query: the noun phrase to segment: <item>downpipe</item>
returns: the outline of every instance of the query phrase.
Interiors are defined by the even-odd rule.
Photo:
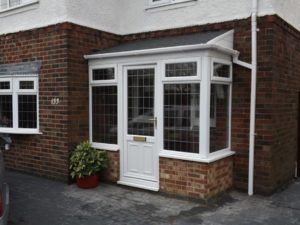
[[[250,115],[250,121],[249,142],[249,157],[248,180],[248,196],[252,196],[254,192],[254,160],[255,138],[256,134],[255,131],[256,109],[256,99],[257,77],[257,34],[258,30],[257,27],[258,5],[258,0],[252,0],[251,24],[252,42],[251,46],[252,50],[252,62],[251,64],[243,62],[238,59],[238,55],[233,58],[234,63],[249,69],[251,70],[251,92]]]

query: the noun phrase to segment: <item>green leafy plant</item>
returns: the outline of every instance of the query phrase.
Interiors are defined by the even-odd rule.
[[[106,152],[94,149],[88,141],[79,144],[71,154],[70,157],[70,164],[69,168],[70,170],[70,174],[72,178],[78,177],[81,178],[81,177],[93,175],[99,172],[107,167],[107,161],[108,161]]]

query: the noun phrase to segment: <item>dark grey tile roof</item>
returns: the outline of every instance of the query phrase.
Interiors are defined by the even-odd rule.
[[[151,39],[139,40],[123,44],[96,52],[90,55],[99,54],[113,53],[124,52],[142,50],[146,50],[153,49],[169,47],[183,46],[201,44],[205,44],[211,40],[227,32],[228,31],[221,31],[205,32],[186,35],[167,37]]]
[[[34,62],[28,62],[13,64],[0,64],[0,76],[3,75],[12,75],[29,74],[39,74],[39,72],[41,67],[41,63],[40,61],[36,61]]]

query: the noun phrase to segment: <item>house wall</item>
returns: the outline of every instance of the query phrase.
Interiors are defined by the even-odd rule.
[[[40,131],[43,133],[39,135],[12,135],[13,144],[10,151],[5,153],[6,166],[11,169],[46,177],[67,181],[69,179],[68,164],[69,152],[80,142],[88,139],[88,68],[87,61],[82,57],[85,53],[90,52],[95,48],[100,48],[109,47],[117,44],[119,37],[114,35],[68,23],[61,24],[33,30],[5,35],[0,36],[0,63],[5,64],[40,60],[42,64],[41,70],[39,76],[39,100],[40,122]],[[55,97],[60,99],[59,105],[51,105],[51,99]]]
[[[58,1],[44,0],[40,0],[37,4],[3,13],[0,13],[0,34],[10,33],[14,32],[43,27],[64,22],[69,22],[88,27],[121,35],[174,28],[223,22],[248,18],[251,13],[251,0],[203,0],[191,1],[187,3],[170,6],[161,7],[154,9],[149,9],[149,0],[91,0],[87,1],[73,0],[62,0]],[[259,16],[272,15],[278,15],[300,31],[300,15],[298,12],[300,5],[299,0],[286,0],[282,1],[274,0],[259,0]]]
[[[300,32],[292,28],[284,21],[277,19],[274,24],[273,28],[270,32],[274,36],[273,47],[274,45],[273,54],[274,65],[273,69],[272,100],[274,105],[273,108],[272,128],[273,132],[272,159],[272,186],[280,186],[286,183],[292,179],[295,173],[295,162],[297,158],[297,150],[296,152],[299,132],[298,123],[300,107],[298,97],[300,90]]]
[[[40,117],[41,135],[13,135],[13,145],[11,150],[5,154],[7,167],[13,169],[55,179],[68,180],[68,159],[69,151],[79,142],[88,138],[88,65],[82,56],[96,48],[105,48],[124,42],[152,38],[224,29],[234,29],[234,49],[241,51],[241,60],[250,61],[251,55],[251,42],[250,19],[240,20],[214,24],[119,36],[72,24],[65,23],[29,31],[21,32],[0,36],[0,64],[42,60],[40,79]],[[255,149],[255,193],[270,193],[285,183],[293,176],[297,138],[296,133],[296,92],[299,88],[299,32],[294,29],[276,16],[267,16],[259,18],[258,48],[257,133]],[[205,196],[209,197],[230,187],[231,168],[233,159],[233,186],[246,191],[248,178],[248,151],[249,129],[250,93],[250,70],[234,65],[233,74],[232,139],[232,150],[237,152],[235,156],[208,165],[165,158],[161,160],[161,190],[169,193],[200,197]],[[187,177],[186,183],[176,183],[181,175],[169,173],[167,167],[176,164],[187,173],[190,166],[192,171],[204,168],[212,174],[207,178],[201,171],[196,181],[192,175]],[[106,178],[112,181],[117,181],[119,177],[119,152],[109,152],[110,164],[109,168],[106,172]],[[188,192],[182,188],[190,188],[203,182],[212,185],[209,192],[204,193],[202,188]],[[49,105],[52,97],[59,97],[61,101],[59,105],[55,106]],[[175,184],[169,188],[168,176],[174,175]],[[227,174],[219,174],[223,165],[226,169]],[[215,177],[222,178],[220,183],[215,183]]]

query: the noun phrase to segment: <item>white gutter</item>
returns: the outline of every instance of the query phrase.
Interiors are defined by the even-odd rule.
[[[233,62],[241,66],[251,69],[251,92],[250,121],[249,144],[249,164],[248,185],[248,195],[251,196],[253,195],[254,177],[254,158],[255,136],[256,136],[255,131],[256,107],[256,96],[257,74],[257,30],[258,32],[257,26],[258,4],[258,0],[252,0],[252,11],[251,15],[252,33],[252,62],[251,64],[238,60],[238,56],[237,56],[233,58]]]
[[[97,59],[110,58],[117,57],[136,56],[153,54],[168,53],[184,51],[201,50],[211,49],[216,50],[220,52],[234,56],[238,56],[238,51],[224,47],[221,46],[216,44],[196,44],[194,45],[187,45],[179,46],[167,47],[152,49],[148,49],[129,51],[110,53],[93,54],[89,55],[84,55],[85,60],[86,59]]]

